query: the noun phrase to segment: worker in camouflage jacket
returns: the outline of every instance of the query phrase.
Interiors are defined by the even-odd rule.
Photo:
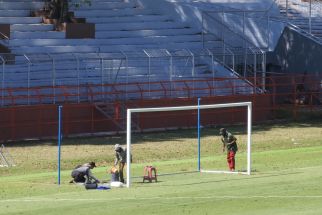
[[[117,144],[114,146],[115,150],[115,159],[114,166],[117,166],[118,164],[118,168],[120,177],[120,182],[124,183],[124,167],[126,163],[127,155],[126,150],[122,148],[119,144]]]
[[[222,135],[221,140],[223,144],[223,151],[224,153],[226,149],[227,151],[227,161],[230,171],[235,171],[235,156],[238,149],[236,141],[237,141],[236,137],[229,132],[224,128],[221,128],[219,134]]]

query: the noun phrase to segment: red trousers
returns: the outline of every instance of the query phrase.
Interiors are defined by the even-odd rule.
[[[234,171],[235,169],[235,154],[237,154],[233,151],[228,151],[227,154],[227,160],[228,166],[231,171]]]

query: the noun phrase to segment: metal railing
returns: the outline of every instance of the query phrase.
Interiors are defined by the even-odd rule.
[[[228,53],[231,57],[231,62],[226,64],[225,60],[216,59],[224,65],[237,72],[244,77],[252,76],[256,77],[253,79],[257,80],[257,74],[261,74],[263,78],[262,81],[266,80],[265,79],[266,65],[266,50],[269,48],[261,48],[248,38],[246,30],[247,32],[248,27],[245,20],[249,18],[248,17],[246,11],[241,11],[242,15],[241,17],[238,10],[236,16],[235,11],[223,11],[219,12],[202,12],[202,27],[203,37],[208,34],[214,35],[220,42],[220,47],[223,51],[221,52]],[[229,22],[232,20],[227,19],[227,15],[231,15],[233,12],[233,19],[237,22]],[[262,82],[263,90],[265,90],[265,84]],[[267,47],[269,43],[269,39],[268,38],[266,43]],[[234,23],[234,27],[229,26],[229,24]],[[265,30],[266,34],[269,29],[270,28],[266,28]],[[216,29],[212,32],[211,29]],[[228,55],[224,54],[223,57]],[[270,21],[267,19],[267,23]],[[240,22],[237,20],[243,20]]]
[[[261,93],[256,88],[248,83],[246,79],[240,78],[207,78],[209,79],[189,80],[182,80],[146,82],[123,83],[111,84],[94,84],[45,87],[17,88],[8,88],[0,91],[4,92],[3,103],[3,107],[7,106],[10,107],[20,105],[38,105],[45,104],[68,103],[73,103],[75,104],[83,102],[91,103],[100,102],[110,102],[128,100],[143,100],[169,98],[192,98],[198,96],[202,97],[213,96],[245,95],[249,95],[255,93]]]
[[[156,49],[152,50],[144,49],[146,50],[135,52],[101,53],[83,54],[68,53],[62,54],[29,54],[22,55],[4,54],[0,55],[1,65],[1,106],[6,105],[6,99],[12,95],[17,96],[24,92],[17,90],[12,91],[11,89],[24,89],[26,98],[25,104],[33,104],[31,100],[37,92],[33,90],[36,87],[45,87],[48,92],[52,95],[52,103],[56,103],[57,96],[55,96],[60,86],[77,86],[74,90],[76,94],[81,96],[87,89],[81,86],[96,85],[100,85],[102,100],[106,96],[105,92],[109,91],[105,84],[123,84],[124,90],[127,91],[128,84],[141,82],[150,83],[149,89],[153,89],[152,83],[159,81],[169,81],[175,83],[168,86],[173,87],[177,81],[184,80],[198,80],[206,78],[225,77],[238,77],[238,74],[228,68],[235,68],[234,58],[227,48],[225,52],[220,49],[202,49],[193,51],[186,49],[171,51],[164,49]],[[81,102],[83,99],[79,96],[76,101]],[[219,60],[223,65],[218,64],[215,60]],[[251,83],[245,83],[245,85],[251,85]],[[192,86],[196,82],[191,82]]]
[[[292,24],[297,25],[296,21],[301,19],[301,25],[303,25],[301,28],[305,29],[307,32],[311,34],[313,29],[313,25],[314,25],[316,19],[322,21],[322,3],[321,1],[313,0],[301,1],[303,0],[275,0],[275,3],[280,6],[281,9],[283,14],[285,14],[285,19],[289,22],[294,23]],[[283,19],[283,16],[279,18]]]
[[[9,40],[10,40],[9,36],[8,36],[2,32],[0,32],[0,38],[1,36],[0,43],[0,44],[6,47],[10,46],[9,45]]]
[[[178,81],[174,88],[167,87],[171,82],[169,81],[157,82],[153,84],[155,88],[148,89],[148,83],[135,83],[129,84],[128,91],[123,90],[125,84],[111,85],[105,85],[112,90],[104,92],[107,96],[114,99],[103,103],[113,109],[109,114],[109,118],[101,115],[94,105],[96,101],[101,99],[102,94],[100,90],[101,85],[95,85],[81,86],[81,95],[77,94],[76,90],[78,86],[63,86],[57,87],[56,101],[64,105],[64,133],[66,136],[74,134],[94,134],[98,132],[120,132],[120,127],[115,125],[115,119],[119,124],[125,120],[125,116],[114,108],[120,108],[118,103],[122,103],[125,108],[160,106],[186,105],[188,100],[191,104],[195,104],[197,97],[193,96],[193,91],[197,91],[204,92],[199,94],[205,102],[217,103],[243,101],[253,101],[254,113],[259,114],[253,119],[257,120],[261,119],[265,120],[272,119],[282,110],[286,110],[295,116],[300,116],[302,111],[322,111],[322,78],[321,74],[307,74],[309,75],[288,74],[274,75],[270,74],[266,79],[266,84],[267,90],[265,94],[243,94],[244,86],[238,86],[240,82],[236,82],[235,78],[225,79],[213,79],[195,81],[203,84],[194,86],[186,81]],[[0,108],[0,128],[2,132],[0,134],[0,141],[47,137],[56,135],[54,127],[57,126],[57,119],[54,114],[57,114],[57,105],[43,105],[49,99],[53,100],[54,95],[49,93],[45,87],[41,87],[31,89],[33,97],[29,99],[36,101],[42,105],[22,106],[15,105],[26,99],[26,95],[15,95],[15,91],[27,92],[23,89],[11,89],[12,93],[12,97],[6,97],[6,101],[11,101],[13,106]],[[134,100],[128,100],[123,103],[122,99],[126,94],[139,96]],[[76,101],[78,96],[82,98],[88,97],[89,102],[79,103]],[[222,113],[220,111],[215,119],[218,124],[218,119]],[[215,81],[215,87],[212,87],[212,81]],[[158,99],[152,100],[154,96],[158,96]],[[228,117],[234,109],[230,109]],[[229,118],[224,117],[226,123]],[[172,99],[177,97],[180,96],[180,99]],[[266,115],[273,118],[263,117]],[[259,88],[262,86],[258,85],[255,87]],[[159,122],[165,121],[160,119]]]

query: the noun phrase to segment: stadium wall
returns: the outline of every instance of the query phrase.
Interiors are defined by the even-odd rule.
[[[103,135],[114,135],[125,131],[118,126],[121,125],[125,126],[125,120],[124,116],[127,108],[150,107],[180,106],[187,105],[197,105],[196,97],[187,99],[170,99],[129,101],[124,104],[121,116],[112,116],[109,119],[96,109],[95,105],[90,103],[78,104],[63,104],[63,137],[79,136]],[[19,106],[4,108],[0,108],[0,142],[4,142],[33,139],[43,139],[56,138],[57,134],[58,116],[58,105],[34,105],[32,106]],[[158,114],[147,114],[137,118],[136,123],[142,131],[159,128],[173,127],[177,128],[192,127],[196,126],[196,112],[188,112],[179,114],[171,115],[166,113]],[[208,104],[251,101],[253,102],[253,121],[256,122],[264,121],[272,118],[272,105],[271,96],[267,95],[262,95],[242,96],[238,96],[208,97],[202,98],[201,104]],[[203,125],[216,125],[240,123],[245,121],[246,113],[246,109],[234,108],[216,111],[212,110],[202,112],[201,116]]]

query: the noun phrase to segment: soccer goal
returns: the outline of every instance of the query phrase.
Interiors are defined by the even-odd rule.
[[[198,134],[196,140],[198,143],[198,149],[195,158],[198,167],[197,171],[208,173],[223,173],[244,174],[251,175],[251,135],[252,107],[252,103],[250,102],[231,103],[221,104],[216,104],[200,105],[199,102],[200,100],[198,98],[198,105],[194,106],[184,106],[170,107],[148,108],[143,108],[127,109],[127,128],[126,132],[127,150],[127,160],[131,160],[131,146],[132,142],[131,142],[133,122],[133,113],[148,113],[155,112],[157,115],[157,112],[170,112],[196,110],[198,111],[197,118],[198,116],[197,123]],[[247,170],[240,172],[236,171],[236,172],[225,171],[212,169],[203,169],[200,167],[201,149],[200,151],[201,146],[200,141],[200,127],[201,129],[200,120],[200,110],[211,109],[230,108],[234,108],[236,107],[247,107],[247,140],[246,152],[247,156],[246,160],[247,164]],[[131,164],[129,161],[126,169],[127,175],[126,186],[130,188],[131,182]]]

